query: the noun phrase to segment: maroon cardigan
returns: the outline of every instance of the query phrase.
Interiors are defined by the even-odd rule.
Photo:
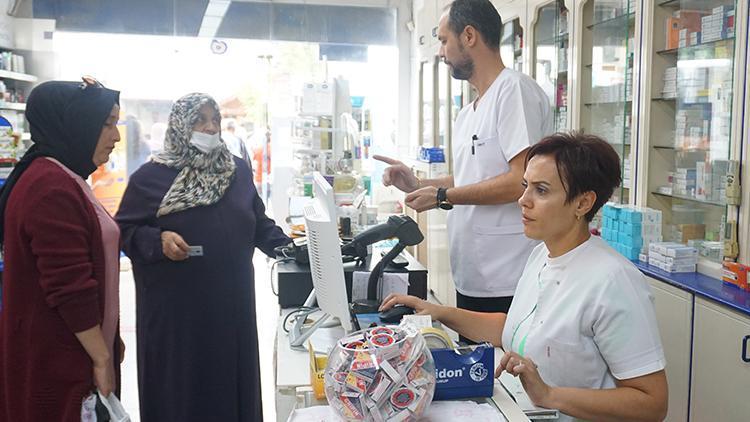
[[[92,361],[74,334],[101,323],[104,303],[104,257],[100,226],[93,206],[73,179],[54,163],[40,158],[32,163],[13,189],[8,202],[5,218],[5,270],[3,280],[3,306],[0,315],[0,421],[14,422],[59,421],[79,421],[82,399],[93,390]],[[114,355],[115,371],[119,375],[119,360]],[[115,344],[115,355],[120,354]]]

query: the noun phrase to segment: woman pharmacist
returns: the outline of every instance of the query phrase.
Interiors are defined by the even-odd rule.
[[[486,314],[432,304],[412,296],[392,295],[383,302],[383,310],[400,303],[415,308],[417,312],[430,315],[464,336],[475,341],[488,341],[507,350],[496,370],[496,377],[504,371],[519,377],[530,398],[536,405],[561,410],[561,420],[636,421],[663,420],[667,411],[667,387],[664,356],[655,317],[652,296],[646,280],[633,264],[588,231],[588,224],[620,183],[620,159],[612,147],[600,138],[591,135],[558,133],[544,139],[529,149],[524,178],[525,191],[520,199],[525,235],[544,242],[535,248],[527,262],[508,313]]]

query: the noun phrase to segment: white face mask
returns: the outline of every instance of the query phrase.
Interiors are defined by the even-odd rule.
[[[216,148],[220,146],[221,142],[220,134],[218,132],[212,135],[201,132],[193,131],[192,136],[190,143],[203,153],[209,153]]]

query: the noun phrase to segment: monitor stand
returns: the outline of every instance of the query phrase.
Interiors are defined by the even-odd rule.
[[[295,317],[294,323],[289,332],[289,336],[290,348],[298,350],[306,350],[305,343],[319,327],[334,327],[340,325],[340,321],[334,317],[332,319],[330,314],[323,312],[320,313],[320,317],[310,327],[303,327],[307,319],[308,313],[303,312]],[[314,308],[317,302],[314,287],[302,307]],[[328,321],[330,317],[332,321]]]

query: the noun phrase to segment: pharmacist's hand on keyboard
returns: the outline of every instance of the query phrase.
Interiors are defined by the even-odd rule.
[[[440,318],[442,306],[431,303],[414,296],[397,294],[389,294],[383,301],[379,309],[381,312],[392,308],[397,305],[404,305],[413,308],[418,315],[430,315],[433,320],[439,320]]]

